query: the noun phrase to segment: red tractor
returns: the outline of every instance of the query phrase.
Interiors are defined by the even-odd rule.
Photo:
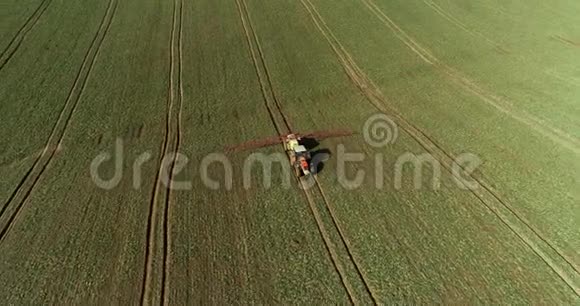
[[[293,166],[298,176],[309,176],[312,172],[310,169],[310,164],[311,156],[309,152],[304,145],[300,144],[301,137],[294,134],[289,134],[283,139],[284,147],[290,159],[290,162]]]

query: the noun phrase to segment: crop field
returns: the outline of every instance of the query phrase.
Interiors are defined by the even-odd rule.
[[[3,0],[0,7],[0,300],[5,305],[72,304],[514,304],[580,305],[580,4],[578,0],[168,0],[84,0]],[[292,134],[307,135],[313,131],[341,131],[333,137],[304,137],[318,171],[308,176],[295,175],[282,143],[241,150],[264,139]]]

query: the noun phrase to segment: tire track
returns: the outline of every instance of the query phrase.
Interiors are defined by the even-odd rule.
[[[513,104],[484,89],[465,76],[455,69],[442,62],[430,52],[422,46],[403,30],[375,4],[373,0],[360,0],[378,19],[394,33],[396,37],[408,47],[425,62],[433,66],[442,73],[449,79],[465,90],[478,98],[490,106],[530,128],[542,135],[576,154],[580,154],[580,139],[552,126],[540,119],[523,111],[515,110]]]
[[[566,38],[560,35],[552,35],[550,38],[557,41],[561,42],[569,46],[576,47],[580,47],[580,42],[576,42]]]
[[[244,0],[236,0],[236,3],[245,35],[250,53],[259,83],[265,106],[268,112],[270,118],[279,136],[289,133],[290,131],[286,129],[285,131],[277,122],[274,110],[270,105],[275,98],[274,93],[272,89],[272,85],[269,81],[268,77],[263,75],[264,73],[260,67],[265,67],[265,62],[262,54],[259,55],[260,59],[259,62],[253,43],[258,41],[248,16]],[[259,53],[261,52],[261,48],[257,47]],[[263,80],[268,80],[267,85]],[[255,34],[253,36],[250,32]]]
[[[332,205],[329,200],[320,182],[315,174],[313,174],[313,178],[323,200],[326,208],[330,216],[334,226],[339,234],[340,238],[346,249],[350,259],[353,263],[358,275],[364,284],[367,292],[372,299],[374,304],[378,306],[378,300],[371,289],[369,282],[364,272],[360,267],[358,262],[353,254],[351,250],[352,248],[341,227],[340,226]]]
[[[495,48],[499,52],[505,54],[510,54],[511,52],[503,47],[502,45],[494,41],[483,34],[479,32],[470,29],[469,27],[449,13],[432,0],[423,0],[423,2],[439,15],[462,30],[475,37],[479,37]]]
[[[169,174],[170,177],[169,186],[165,203],[164,236],[164,247],[163,270],[163,274],[161,298],[163,305],[169,305],[169,297],[167,293],[169,290],[169,275],[170,261],[171,239],[170,218],[172,214],[171,207],[171,203],[173,187],[175,167],[178,156],[176,154],[171,163]],[[182,114],[184,94],[183,83],[183,0],[179,0],[179,23],[177,48],[178,70],[177,74],[178,80],[178,98],[177,127],[177,132],[175,136],[175,153],[178,154],[181,147],[182,131]]]
[[[3,51],[0,55],[0,72],[4,67],[10,60],[19,48],[22,43],[27,35],[37,24],[40,18],[51,4],[53,0],[43,0],[37,8],[26,21],[17,32],[8,45]]]
[[[155,294],[159,290],[159,304],[167,304],[168,300],[166,294],[169,269],[169,215],[170,211],[171,192],[176,155],[168,162],[167,158],[170,154],[177,153],[181,142],[181,120],[183,93],[182,78],[182,25],[183,5],[182,1],[173,0],[172,26],[170,31],[169,62],[169,75],[167,107],[165,117],[166,124],[160,152],[162,153],[159,159],[157,171],[149,205],[146,239],[147,245],[145,250],[144,273],[141,290],[140,305],[158,304]],[[161,266],[157,281],[154,280],[157,270],[155,263],[155,258],[158,254],[162,257]],[[162,250],[158,250],[156,241],[159,235],[157,227],[159,223],[161,227]],[[176,90],[178,98],[176,114],[174,109],[176,102]],[[157,203],[163,198],[163,204]],[[177,77],[177,86],[174,84]],[[175,54],[177,48],[177,57]]]
[[[252,35],[254,41],[256,45],[259,57],[263,68],[267,83],[266,86],[271,93],[271,97],[278,111],[279,115],[281,115],[285,126],[287,127],[287,131],[289,134],[292,130],[289,119],[284,115],[280,102],[275,94],[274,88],[269,71],[267,68],[265,59],[263,54],[264,54],[260,43],[255,30],[251,22],[249,15],[248,9],[245,0],[240,0],[247,18],[247,24]]]
[[[40,178],[52,160],[62,143],[64,135],[70,123],[72,116],[78,105],[80,99],[83,93],[101,48],[101,46],[108,32],[116,11],[118,0],[110,0],[104,16],[88,50],[84,58],[71,90],[47,141],[42,153],[37,157],[32,166],[27,172],[0,211],[0,225],[2,229],[0,232],[0,243],[3,241],[25,204]],[[9,208],[14,202],[18,202],[6,221],[4,216],[9,213]]]
[[[554,71],[546,71],[546,75],[547,74],[569,85],[577,87],[580,87],[580,80],[567,77],[563,76],[558,73]]]
[[[346,273],[340,263],[339,256],[336,251],[335,247],[329,234],[325,227],[324,222],[316,205],[303,179],[297,176],[296,178],[300,184],[299,188],[302,189],[309,206],[310,211],[314,218],[320,234],[324,242],[326,249],[329,254],[335,269],[341,280],[342,284],[348,295],[351,304],[356,305],[360,304],[356,298],[352,286],[346,277]]]
[[[471,29],[465,24],[456,18],[450,13],[436,3],[432,0],[424,0],[422,1],[438,14],[450,22],[456,25],[457,27],[475,37],[480,37],[490,45],[494,47],[499,53],[506,55],[511,55],[511,58],[518,60],[520,64],[524,66],[528,64],[526,58],[522,56],[518,55],[514,55],[510,50],[505,48],[499,43],[491,39],[485,35],[477,31]],[[569,81],[555,76],[548,71],[542,69],[542,72],[549,77],[552,77],[568,83]],[[552,36],[551,38],[556,40],[558,39]],[[494,11],[498,12],[497,10]]]
[[[478,185],[476,189],[470,189],[471,193],[517,237],[551,268],[577,295],[580,295],[580,288],[577,284],[580,274],[579,270],[575,263],[565,255],[563,251],[550,243],[541,232],[532,226],[530,222],[522,216],[496,193],[490,185],[481,179],[470,174],[466,171],[463,175],[468,175],[470,179]],[[350,55],[332,33],[310,0],[300,0],[317,28],[329,43],[348,76],[366,98],[369,103],[379,111],[390,116],[395,122],[400,127],[428,152],[438,160],[451,175],[460,180],[460,174],[453,171],[454,163],[454,157],[424,132],[406,119],[390,105],[389,101],[380,90],[364,73],[352,59]]]
[[[280,136],[284,135],[293,131],[286,116],[283,112],[280,104],[274,93],[270,76],[267,68],[262,49],[259,45],[259,41],[256,33],[252,26],[247,6],[244,0],[236,0],[237,5],[245,35],[247,40],[249,49],[260,85],[266,109],[277,132]],[[299,186],[303,191],[311,212],[316,223],[317,227],[334,268],[338,275],[351,303],[355,305],[359,303],[354,293],[355,291],[346,276],[346,272],[340,261],[339,256],[317,207],[305,183],[300,177],[296,176]],[[281,126],[277,123],[275,112],[270,104],[275,103],[276,108],[285,125]]]

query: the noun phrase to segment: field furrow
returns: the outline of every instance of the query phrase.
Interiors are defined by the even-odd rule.
[[[493,220],[498,217],[493,214],[493,210],[491,210],[483,205],[480,205],[483,207],[476,210],[481,211],[483,211],[487,210],[487,211],[485,219],[489,221],[485,221],[494,223],[499,222],[501,225],[501,219],[499,220],[493,221]],[[281,99],[288,101],[299,101],[303,99],[304,99],[304,97],[298,98],[288,97],[284,97]],[[519,244],[526,247],[527,251],[525,251],[521,250],[525,253],[526,253],[531,251],[528,246],[526,246],[525,241],[520,240]],[[295,103],[295,104],[290,109],[290,117],[293,117],[291,109],[298,109],[301,107]],[[298,79],[294,79],[290,81],[285,81],[291,83],[297,86],[296,83],[300,83]],[[474,204],[478,202],[479,201],[477,197],[476,198],[474,193],[473,195],[472,193],[473,197],[471,201],[474,201]],[[344,68],[340,70],[347,71],[355,71],[358,70],[353,68],[349,69],[345,69]],[[509,236],[509,235],[513,235],[513,232],[510,233],[509,227],[507,227],[507,231],[508,230],[505,234]],[[286,8],[282,10],[284,11],[291,11],[294,9],[289,9],[289,7],[284,7]],[[301,20],[301,17],[294,17],[291,19],[297,20]],[[558,277],[558,274],[552,271],[547,273],[554,273],[553,276]],[[276,86],[279,86],[284,87],[284,83],[280,83],[282,84],[281,86],[279,81]],[[487,203],[490,200],[496,201],[492,196],[491,198],[486,200]],[[317,104],[319,107],[324,108],[321,104],[320,100]],[[327,75],[322,71],[320,71],[319,74],[323,75]],[[401,124],[400,128],[405,128],[405,124]],[[312,63],[304,63],[301,65],[308,65],[308,64],[312,65]],[[336,105],[337,101],[334,101],[334,107],[336,107]],[[270,38],[265,38],[261,41],[267,40],[266,41]],[[282,89],[279,91],[284,92],[288,92]],[[305,34],[301,34],[301,37],[305,37]],[[279,47],[282,49],[285,47],[283,45]],[[322,117],[320,117],[316,120],[320,121]],[[320,58],[316,58],[315,60],[320,61]],[[518,239],[516,235],[512,238]],[[343,58],[347,58],[349,57],[345,55]],[[273,71],[278,71],[278,69],[273,69]],[[301,62],[296,60],[292,62]],[[445,154],[442,154],[442,157],[445,157]],[[262,12],[266,9],[262,8]],[[308,10],[306,9],[303,11],[307,12]],[[314,82],[310,84],[316,84],[316,82]],[[549,265],[545,267],[549,269]],[[558,254],[555,254],[557,259]],[[509,216],[509,211],[506,211],[508,214]],[[467,220],[465,220],[465,222],[470,222]],[[354,78],[348,78],[352,80]],[[390,115],[393,112],[389,112]],[[501,204],[497,204],[500,206],[501,208]],[[458,208],[454,208],[455,211]],[[564,261],[564,265],[568,265],[565,263]],[[329,125],[333,125],[331,124],[326,124]],[[434,148],[437,150],[437,147]],[[541,261],[541,258],[537,258],[540,259]],[[332,50],[332,48],[329,49]],[[421,142],[418,143],[421,144]],[[435,156],[437,156],[436,153]],[[356,81],[355,84],[357,83]],[[549,250],[549,245],[548,248]]]
[[[538,132],[559,145],[563,146],[576,154],[580,154],[580,140],[576,135],[572,135],[535,116],[514,108],[512,103],[483,88],[465,76],[454,68],[441,61],[423,46],[419,44],[416,40],[408,34],[371,0],[361,0],[389,29],[397,33],[397,36],[414,52],[429,64],[440,70],[445,75],[468,92],[476,96],[496,109],[514,119]]]
[[[0,243],[1,243],[19,214],[41,176],[61,145],[63,137],[68,127],[73,114],[84,90],[85,86],[98,55],[102,43],[107,33],[115,13],[116,5],[116,0],[111,0],[100,26],[86,55],[65,103],[42,152],[36,159],[32,165],[3,206],[0,212]]]
[[[573,279],[577,278],[578,267],[577,258],[570,246],[561,246],[562,238],[557,237],[554,227],[570,228],[571,222],[565,225],[561,216],[555,218],[559,222],[554,222],[549,226],[537,222],[529,211],[530,207],[535,205],[536,209],[545,209],[544,201],[536,199],[515,199],[504,189],[497,187],[502,175],[497,173],[493,174],[493,167],[500,167],[509,164],[513,174],[522,171],[517,165],[518,163],[527,164],[535,164],[551,163],[555,157],[542,157],[526,156],[527,160],[522,160],[517,163],[512,162],[515,160],[513,153],[499,160],[496,155],[492,158],[490,154],[488,166],[479,172],[474,174],[481,185],[479,190],[484,190],[487,194],[485,203],[497,203],[493,206],[503,207],[503,215],[511,216],[512,221],[507,222],[514,225],[521,224],[515,228],[524,228],[527,236],[536,236],[540,244],[545,246],[547,253],[552,253],[561,262],[561,266],[565,267],[574,275]],[[384,92],[391,92],[390,106],[415,122],[415,126],[420,126],[419,131],[428,131],[430,140],[437,139],[435,143],[442,152],[464,152],[468,150],[481,154],[492,146],[482,149],[483,144],[460,148],[455,144],[446,143],[450,137],[463,138],[455,135],[469,134],[471,129],[459,124],[454,128],[445,128],[446,133],[441,133],[441,123],[431,123],[416,114],[421,110],[416,108],[414,113],[408,111],[410,105],[434,105],[428,101],[436,97],[421,97],[421,94],[402,94],[392,90],[393,85],[385,82],[378,78],[376,73],[370,73],[375,75],[375,81]],[[472,107],[462,102],[455,107],[463,112],[457,113],[458,117],[464,116],[464,112]],[[560,192],[552,187],[547,187],[545,196],[549,197]],[[474,130],[473,136],[482,135],[476,131],[486,128],[486,123],[480,123]],[[351,40],[349,48],[359,55],[363,54]],[[505,151],[505,145],[500,145],[496,150]],[[450,161],[456,154],[445,154]],[[411,101],[411,104],[403,104],[398,100]],[[372,71],[373,67],[366,65],[365,70]],[[415,90],[420,90],[426,86],[418,85]],[[544,142],[534,146],[545,146]],[[558,210],[554,209],[555,215],[559,214]],[[387,38],[384,45],[387,46]],[[490,140],[502,142],[502,140]],[[562,155],[556,159],[562,159]],[[523,150],[514,148],[513,150]],[[546,181],[546,178],[540,180]],[[469,120],[468,116],[465,121]],[[532,189],[537,187],[529,187]]]
[[[0,295],[0,301],[8,305],[68,304],[127,305],[261,305],[506,304],[575,305],[580,303],[580,190],[580,118],[580,52],[579,2],[575,0],[477,0],[267,0],[84,0],[4,0],[0,5]]]
[[[0,32],[0,52],[4,53],[7,50],[9,46],[23,30],[40,8],[47,2],[43,0],[29,0],[21,1],[11,0],[9,1],[4,1],[0,6],[0,29],[3,29]]]
[[[183,7],[181,1],[176,0],[172,3],[173,9],[172,26],[169,35],[169,86],[167,92],[167,103],[165,117],[166,124],[161,149],[162,154],[158,162],[158,169],[152,190],[147,225],[147,245],[145,251],[145,265],[141,297],[141,303],[146,305],[166,303],[165,293],[168,285],[168,258],[170,250],[169,227],[173,174],[181,139],[181,120],[183,93],[181,72],[182,68],[182,37]]]
[[[242,21],[256,70],[263,92],[266,108],[280,137],[284,137],[287,133],[296,133],[292,128],[288,118],[282,110],[282,106],[275,95],[263,52],[259,42],[258,36],[251,24],[251,20],[247,10],[247,6],[244,0],[237,1]],[[330,258],[352,303],[357,304],[361,303],[359,294],[356,294],[343,265],[344,260],[351,260],[347,264],[352,264],[359,274],[365,289],[369,296],[362,300],[364,303],[368,303],[367,299],[372,296],[370,290],[348,248],[348,244],[345,243],[339,228],[332,229],[338,231],[342,239],[343,247],[347,250],[348,258],[340,258],[335,246],[337,242],[333,242],[328,232],[327,227],[322,219],[317,205],[307,185],[302,178],[298,177],[299,187],[303,191],[321,236],[329,253]],[[330,217],[334,226],[338,226],[331,212]],[[281,124],[276,122],[276,117],[281,118],[284,122]],[[328,208],[328,203],[321,193],[324,202],[324,206]],[[267,92],[272,93],[272,99],[269,99]],[[271,107],[272,101],[275,106],[275,110]],[[262,76],[261,71],[264,71],[265,79]],[[260,60],[255,57],[257,53]],[[322,189],[318,190],[322,193]]]
[[[578,284],[580,272],[573,260],[564,255],[562,250],[552,244],[545,236],[514,209],[512,205],[495,193],[487,182],[481,178],[476,177],[464,170],[463,175],[469,176],[477,185],[470,188],[472,194],[478,198],[482,204],[500,219],[518,237],[549,266],[569,285],[571,289],[580,294],[580,288]],[[353,60],[351,55],[347,52],[324,22],[320,14],[316,12],[309,0],[301,0],[312,17],[318,28],[331,45],[347,72],[352,71],[356,76],[349,75],[356,85],[366,97],[369,102],[381,112],[393,118],[396,124],[415,139],[420,145],[443,165],[450,175],[454,175],[459,179],[461,174],[454,171],[454,156],[447,152],[423,131],[419,129],[398,113],[390,108],[388,99],[364,73]]]
[[[100,46],[96,59],[93,47],[77,84],[85,83],[81,94],[77,88],[72,94],[80,98],[61,136],[60,147],[38,180],[14,223],[2,242],[2,260],[9,268],[2,267],[4,277],[2,299],[11,303],[67,302],[80,301],[129,303],[140,300],[143,271],[148,203],[153,184],[155,161],[161,155],[158,144],[162,142],[163,119],[149,114],[164,111],[168,85],[168,43],[171,17],[169,10],[171,5],[144,4],[133,1],[113,1],[106,15],[105,25],[109,28],[105,38],[100,30],[97,40]],[[26,275],[31,278],[24,282],[14,282],[15,272],[33,268],[34,272]],[[143,162],[141,171],[130,177],[133,168],[130,164],[137,160]],[[48,196],[64,199],[53,205],[46,205]],[[40,290],[45,294],[23,296],[20,292]],[[128,86],[145,85],[147,90],[127,90]],[[67,188],[53,188],[55,179],[61,182],[57,184]],[[21,257],[20,252],[35,254],[30,257]],[[150,29],[136,35],[136,29]],[[140,69],[126,70],[126,64]],[[138,96],[138,103],[127,102]],[[85,18],[98,13],[93,10]],[[58,233],[47,238],[47,233]],[[59,283],[53,278],[63,278]],[[86,70],[91,63],[90,74]],[[39,249],[43,252],[30,252]]]
[[[18,49],[22,43],[28,33],[38,22],[40,18],[44,13],[50,4],[52,0],[43,0],[38,7],[22,26],[16,33],[7,46],[0,55],[0,72],[12,57]]]
[[[337,231],[350,259],[354,266],[358,275],[364,284],[365,289],[366,291],[372,299],[373,303],[376,305],[378,300],[371,287],[363,269],[362,270],[358,261],[353,254],[351,249],[352,247],[343,231],[340,226],[331,203],[327,197],[323,188],[320,182],[315,175],[313,177],[318,191],[319,191],[324,203],[325,208],[327,209],[333,224]]]

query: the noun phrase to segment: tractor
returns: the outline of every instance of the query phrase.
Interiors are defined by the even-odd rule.
[[[304,145],[300,144],[301,137],[294,134],[287,134],[283,140],[284,147],[290,159],[290,162],[298,176],[309,176],[312,172],[310,168],[311,155]]]

